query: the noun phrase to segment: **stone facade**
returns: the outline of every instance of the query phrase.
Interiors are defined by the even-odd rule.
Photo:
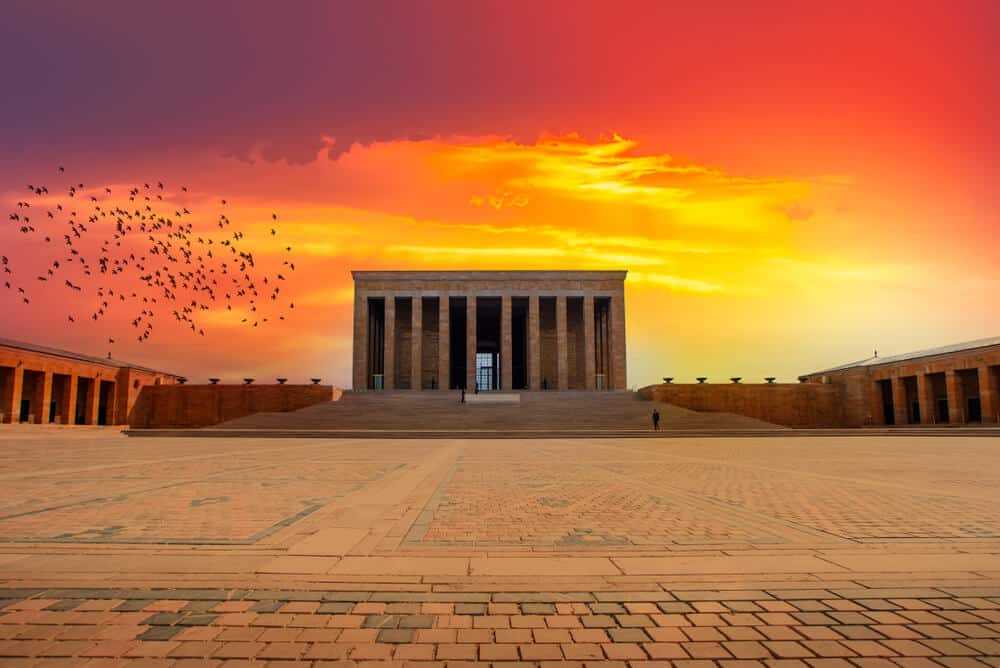
[[[798,428],[838,427],[844,425],[844,391],[841,385],[804,383],[776,383],[678,384],[670,383],[641,388],[640,394],[646,398],[701,412],[718,412],[739,414],[783,426]],[[672,428],[668,422],[665,427]]]
[[[126,424],[130,413],[143,387],[177,383],[178,376],[110,359],[105,359],[9,340],[0,340],[0,422],[8,423],[27,422],[42,424]]]
[[[801,376],[802,382],[837,385],[843,389],[845,424],[849,426],[882,425],[1000,423],[1000,336],[887,358],[874,357],[840,367]]]
[[[310,406],[339,399],[342,392],[329,385],[296,385],[284,384],[262,385],[164,385],[143,387],[128,418],[130,428],[196,428],[210,426],[256,413],[266,412],[271,413],[295,411]]]
[[[929,425],[1000,424],[1000,336],[886,358],[875,357],[827,370],[800,376],[798,384],[762,383],[666,383],[641,388],[643,397],[697,411],[734,413],[785,426],[800,428]]]
[[[428,390],[465,388],[486,390],[599,389],[625,390],[627,386],[625,332],[624,271],[355,271],[353,390],[404,389]]]

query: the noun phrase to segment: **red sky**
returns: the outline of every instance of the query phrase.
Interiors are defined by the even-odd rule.
[[[145,344],[134,341],[126,309],[98,323],[67,326],[66,308],[88,308],[95,297],[52,285],[36,286],[30,306],[0,287],[0,335],[103,355],[112,335],[114,356],[177,371],[192,377],[322,377],[341,385],[349,382],[351,268],[627,268],[630,381],[639,386],[661,378],[793,376],[853,359],[1000,333],[997,168],[1000,53],[994,36],[1000,9],[992,2],[700,3],[685,8],[669,3],[303,3],[295,12],[245,4],[100,4],[14,2],[0,30],[0,74],[8,92],[0,116],[0,205],[12,211],[27,182],[57,184],[56,164],[89,186],[122,194],[130,184],[162,180],[172,204],[184,198],[199,225],[211,230],[221,197],[264,262],[279,262],[282,243],[293,244],[299,265],[287,288],[297,302],[294,318],[249,330],[229,313],[207,313],[205,338],[164,323]],[[7,224],[0,228],[1,252],[28,270],[47,259],[45,245]],[[272,210],[280,213],[280,241],[266,234]]]

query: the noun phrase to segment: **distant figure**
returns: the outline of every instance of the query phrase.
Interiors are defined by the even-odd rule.
[[[660,414],[659,414],[658,410],[654,408],[652,412],[652,419],[653,427],[654,431],[659,431]]]
[[[547,390],[548,388],[548,383],[547,378],[543,378],[542,383],[542,388],[543,390]]]
[[[463,405],[466,401],[465,394],[465,388],[463,385],[461,388],[461,402]]]
[[[431,382],[431,389],[437,389],[437,384],[436,377],[432,377]]]

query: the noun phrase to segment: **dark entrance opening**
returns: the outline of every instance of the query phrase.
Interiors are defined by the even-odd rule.
[[[52,401],[49,416],[49,422],[53,423],[66,424],[71,423],[71,417],[68,413],[69,404],[68,404],[71,382],[71,376],[60,374],[53,374],[52,397]]]
[[[465,388],[466,382],[466,357],[467,326],[466,297],[450,297],[449,302],[449,342],[450,346],[449,363],[450,367],[449,376],[449,389],[456,389]]]
[[[385,300],[381,298],[369,298],[368,309],[368,339],[367,362],[368,372],[366,382],[366,388],[374,390],[384,390],[384,342],[385,320]]]
[[[98,408],[98,425],[107,425],[112,423],[113,419],[112,411],[114,404],[114,398],[113,396],[115,385],[112,381],[100,381],[100,390]]]
[[[892,393],[891,380],[879,380],[877,382],[880,389],[884,424],[889,425],[895,425],[895,416],[894,403]]]
[[[947,424],[949,421],[949,409],[947,395],[945,373],[935,373],[926,375],[932,400],[934,413],[933,417],[935,423]]]
[[[610,352],[610,298],[604,297],[602,298],[595,298],[594,302],[595,358],[595,388],[600,391],[612,387]],[[590,317],[586,313],[584,317]]]
[[[556,314],[557,306],[557,297],[539,297],[539,333],[540,355],[540,381],[542,390],[558,390],[558,351]]]
[[[500,353],[501,297],[478,297],[476,301],[476,381],[478,391],[500,390]]]
[[[7,407],[12,401],[12,398],[15,369],[11,367],[0,367],[0,400],[2,400],[1,406]],[[15,418],[13,414],[6,414],[0,413],[0,422],[13,422]],[[11,406],[11,411],[18,407]]]
[[[964,422],[982,422],[981,392],[978,369],[963,369],[956,371],[960,390],[960,397],[964,410]]]
[[[440,299],[436,297],[423,297],[421,301],[421,329],[420,333],[421,341],[421,360],[420,389],[438,389],[438,384],[440,357],[439,345],[442,345],[440,338]]]
[[[512,389],[521,390],[528,388],[528,339],[527,328],[529,304],[529,299],[525,297],[515,297],[511,299],[512,349]]]
[[[947,424],[949,421],[949,414],[947,398],[938,398],[936,401],[936,416],[937,422]]]
[[[87,424],[87,405],[91,392],[93,391],[94,379],[80,377],[78,381],[76,404],[74,408],[73,419],[73,424]]]
[[[412,337],[413,333],[412,320],[413,299],[409,297],[396,297],[395,302],[395,336],[393,348],[394,352],[394,389],[412,389]]]
[[[972,397],[968,399],[967,406],[967,422],[982,422],[982,416],[981,401],[979,397]]]
[[[586,349],[584,331],[584,297],[566,297],[567,315],[566,319],[567,337],[567,389],[586,389]]]
[[[910,424],[920,424],[920,416],[917,380],[915,376],[902,378],[902,382],[904,387],[905,400],[905,404],[907,415],[907,422]]]
[[[22,393],[19,420],[24,422],[43,423],[44,384],[44,372],[23,370]]]

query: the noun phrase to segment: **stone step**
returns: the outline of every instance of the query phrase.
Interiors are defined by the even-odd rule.
[[[651,426],[651,413],[655,407],[661,414],[663,428],[689,430],[744,429],[777,429],[781,427],[747,417],[723,413],[700,413],[675,406],[641,399],[633,392],[554,391],[534,392],[518,392],[518,401],[514,403],[476,402],[461,403],[461,393],[457,391],[345,392],[339,401],[317,404],[294,412],[253,414],[216,426],[224,429],[370,431],[468,432],[475,433],[486,430],[516,433],[525,430],[541,432],[645,431]],[[488,393],[470,396],[480,399],[488,397]]]

